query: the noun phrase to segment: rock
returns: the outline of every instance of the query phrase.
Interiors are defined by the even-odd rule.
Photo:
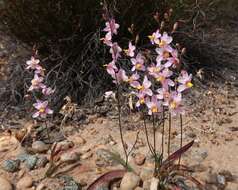
[[[197,134],[194,132],[190,132],[186,135],[191,138],[196,138]]]
[[[127,172],[122,179],[120,186],[120,190],[133,190],[139,185],[140,181],[141,180],[139,176],[138,176],[132,172]]]
[[[42,190],[47,186],[45,184],[41,183],[37,185],[36,190]]]
[[[140,178],[141,178],[143,182],[152,178],[153,178],[154,170],[150,168],[143,168],[140,173]]]
[[[77,135],[73,135],[70,137],[69,138],[70,141],[74,142],[74,144],[80,145],[84,145],[86,142],[86,140],[82,137],[80,135],[76,134]]]
[[[19,169],[20,165],[20,160],[5,160],[4,162],[3,160],[2,167],[3,169],[8,172],[12,172],[12,173],[17,171]]]
[[[32,147],[33,151],[37,153],[41,153],[46,152],[49,148],[49,146],[42,141],[35,141],[34,143],[33,141]]]
[[[17,157],[17,159],[21,161],[22,162],[23,162],[28,158],[26,157],[31,156],[29,154],[25,153],[21,154],[20,153]]]
[[[99,161],[102,165],[113,166],[118,165],[118,162],[113,159],[112,158],[112,157],[108,151],[106,149],[100,148],[101,149],[97,149],[96,152],[96,160],[99,164]]]
[[[150,190],[157,190],[158,188],[159,183],[159,179],[157,178],[153,178],[151,179]]]
[[[17,189],[20,190],[25,190],[26,188],[30,188],[33,184],[33,180],[31,176],[29,175],[27,175],[25,176],[18,181],[16,185]]]
[[[80,152],[83,153],[89,152],[91,149],[91,147],[87,146],[85,146],[81,148]]]
[[[91,157],[92,157],[93,153],[92,152],[88,152],[84,154],[81,156],[82,161],[83,160],[87,159]]]
[[[206,176],[204,177],[206,177],[205,180],[207,184],[216,184],[217,182],[217,177],[215,176],[218,176],[214,173],[210,173]]]
[[[143,188],[141,187],[136,187],[135,190],[143,190]]]
[[[65,184],[63,190],[80,190],[81,188],[80,184],[77,183],[72,177],[68,176],[62,176],[59,178],[63,179],[63,180]]]
[[[71,141],[64,141],[57,143],[55,150],[55,152],[64,151],[65,151],[73,147],[74,145],[75,144]]]
[[[206,159],[208,155],[207,151],[205,150],[204,150],[200,152],[200,154],[202,158],[202,159]]]
[[[60,160],[63,162],[73,162],[79,160],[80,156],[81,155],[77,152],[73,150],[73,151],[63,153],[60,157]]]
[[[144,164],[146,159],[146,156],[144,154],[138,153],[137,153],[134,158],[134,160],[135,164],[139,165],[139,166]]]
[[[145,190],[149,190],[150,189],[151,181],[152,180],[145,180],[147,181],[143,181],[143,189]]]
[[[223,170],[219,172],[219,175],[221,175],[225,177],[226,181],[230,182],[234,181],[234,177],[230,171],[226,170]]]
[[[25,162],[24,162],[26,167],[30,170],[34,169],[37,163],[38,157],[34,155],[28,155],[25,160]]]
[[[0,177],[0,190],[13,190],[12,184],[6,179],[2,177]]]
[[[217,175],[217,182],[219,186],[224,187],[225,187],[226,183],[226,179],[225,178],[223,175]]]
[[[48,160],[46,156],[38,156],[37,163],[36,161],[36,166],[37,168],[41,168],[45,167],[45,166],[48,162]]]

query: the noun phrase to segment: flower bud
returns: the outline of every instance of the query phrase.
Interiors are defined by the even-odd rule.
[[[160,26],[160,30],[162,30],[164,28],[165,24],[165,23],[166,22],[162,21]]]
[[[175,32],[177,30],[178,26],[178,22],[176,22],[173,26],[173,32]]]
[[[186,48],[183,48],[181,52],[182,55],[186,53]]]

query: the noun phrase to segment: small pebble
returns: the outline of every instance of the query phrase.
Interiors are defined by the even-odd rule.
[[[139,166],[144,164],[146,159],[146,156],[144,154],[138,153],[137,153],[134,158],[134,160],[135,164],[139,165]]]
[[[79,160],[80,157],[78,152],[72,151],[71,152],[67,152],[63,153],[60,157],[60,160],[63,162],[71,162]]]
[[[225,186],[226,182],[226,180],[224,176],[222,175],[217,175],[217,183],[223,186]]]
[[[127,172],[122,179],[120,186],[120,190],[134,190],[138,185],[139,187],[140,180],[141,180],[139,176],[138,176],[132,172]]]
[[[49,148],[49,146],[42,141],[35,141],[34,143],[33,141],[32,147],[33,151],[37,153],[41,153],[46,152]]]
[[[0,177],[0,190],[13,190],[12,184],[6,179],[2,177]]]
[[[37,185],[36,190],[42,190],[46,187],[45,184],[41,183]]]
[[[230,182],[234,181],[234,177],[230,171],[226,170],[223,170],[219,172],[219,174],[225,177],[226,181]]]
[[[157,178],[153,178],[151,179],[150,190],[157,190],[158,188],[159,183],[159,179]]]
[[[37,163],[36,161],[36,166],[37,168],[41,168],[45,167],[45,166],[48,162],[48,160],[46,156],[38,156]]]
[[[73,147],[74,145],[75,144],[71,141],[64,141],[57,143],[55,150],[55,152],[61,151],[65,151]]]
[[[13,172],[11,173],[15,172],[19,169],[20,165],[20,161],[18,160],[5,160],[4,162],[3,160],[2,167],[3,169],[8,172]]]
[[[80,158],[84,160],[89,158],[92,157],[93,153],[92,152],[88,152],[84,154],[81,156],[82,157]]]
[[[25,163],[24,161],[26,167],[30,170],[34,169],[37,163],[38,157],[34,155],[30,155],[25,159]]]
[[[18,190],[26,190],[24,189],[28,188],[32,187],[33,183],[33,180],[31,176],[29,175],[27,175],[25,176],[18,181],[16,185],[16,186]]]

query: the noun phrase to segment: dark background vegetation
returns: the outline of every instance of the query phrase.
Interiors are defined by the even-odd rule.
[[[55,86],[57,90],[54,97],[54,104],[56,109],[60,107],[63,99],[66,95],[70,95],[74,101],[79,103],[86,102],[93,103],[95,98],[101,95],[107,89],[110,84],[109,78],[104,70],[103,65],[108,62],[108,56],[107,51],[99,39],[103,36],[102,30],[105,21],[102,18],[103,10],[102,1],[94,0],[3,0],[4,3],[1,10],[1,22],[19,39],[31,46],[36,46],[39,51],[40,57],[44,65],[47,69],[47,81],[51,86]],[[159,27],[153,16],[157,11],[161,17],[172,8],[173,12],[170,24],[179,21],[179,27],[178,32],[174,34],[175,40],[187,49],[187,54],[183,59],[186,66],[193,74],[204,68],[208,71],[205,73],[209,76],[214,73],[218,78],[222,77],[220,73],[226,60],[216,55],[222,53],[218,51],[217,44],[212,44],[204,40],[203,36],[207,29],[220,24],[229,26],[228,20],[233,20],[237,15],[238,4],[236,0],[148,0],[108,0],[107,2],[117,21],[121,24],[120,35],[124,37],[120,39],[122,44],[129,39],[134,37],[127,30],[133,23],[135,32],[140,35],[139,46],[147,45],[148,41],[145,37]],[[18,63],[21,64],[21,69],[15,70],[11,67],[11,72],[15,77],[9,77],[9,81],[5,84],[18,91],[18,96],[13,103],[21,102],[26,92],[26,85],[29,81],[18,78],[16,76],[29,75],[24,69],[24,63]],[[22,81],[22,85],[14,86],[17,80]],[[9,96],[13,95],[9,89]],[[233,67],[229,65],[225,67]]]

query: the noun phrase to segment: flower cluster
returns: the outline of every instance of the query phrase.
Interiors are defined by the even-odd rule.
[[[145,54],[141,51],[137,50],[136,46],[130,41],[128,45],[128,49],[124,50],[118,45],[118,43],[113,41],[113,36],[118,34],[119,25],[114,19],[110,19],[106,22],[106,26],[104,30],[106,34],[102,41],[111,49],[109,51],[112,57],[112,61],[106,65],[106,69],[109,75],[113,78],[113,82],[119,85],[119,84],[126,83],[131,92],[136,98],[135,107],[140,108],[145,107],[149,115],[160,113],[162,110],[167,109],[172,115],[183,114],[184,112],[182,101],[182,93],[193,86],[192,81],[192,75],[187,73],[185,70],[180,70],[181,64],[179,58],[179,52],[172,44],[173,38],[168,33],[164,32],[162,33],[158,30],[149,36],[150,43],[153,45],[156,56],[152,59],[146,59]],[[131,65],[130,66],[131,70],[126,72],[119,64],[119,61],[122,56],[126,56],[130,61]]]
[[[43,83],[44,81],[44,75],[45,77],[44,70],[45,70],[40,64],[40,60],[35,58],[35,56],[32,56],[31,59],[26,62],[27,66],[26,68],[27,70],[31,70],[34,72],[34,76],[32,80],[31,81],[31,85],[28,90],[30,92],[37,91],[35,92],[40,92],[41,94],[42,99],[44,98],[44,100],[41,100],[38,99],[36,103],[33,104],[34,107],[37,111],[31,116],[34,118],[46,118],[48,114],[53,114],[53,110],[51,110],[48,106],[48,101],[46,100],[48,96],[55,92],[54,91],[54,90]]]

